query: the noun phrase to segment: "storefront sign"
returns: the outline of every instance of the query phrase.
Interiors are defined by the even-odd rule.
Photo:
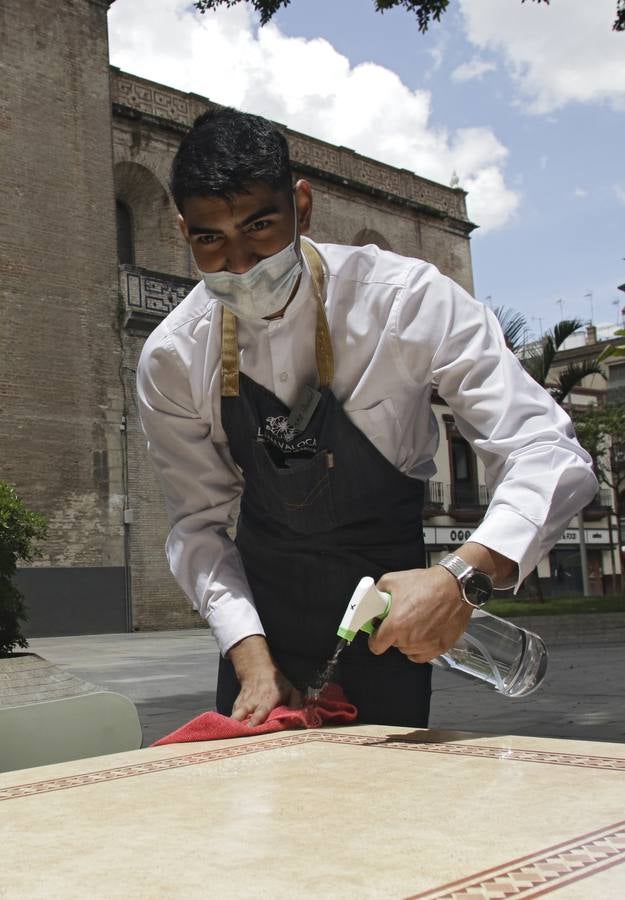
[[[610,541],[609,533],[609,529],[591,529],[585,528],[585,540],[586,544],[604,544],[609,545]],[[563,544],[569,545],[579,543],[579,529],[567,529],[557,543],[558,545]]]
[[[474,529],[460,526],[451,528],[445,527],[426,527],[423,529],[424,539],[426,546],[439,545],[460,545],[466,542],[471,535]]]
[[[475,528],[459,527],[431,527],[423,527],[425,546],[449,545],[458,546],[469,540]],[[605,545],[609,546],[610,542],[609,530],[604,528],[593,529],[585,528],[585,535],[586,545]],[[567,529],[556,545],[570,545],[579,543],[579,529]]]

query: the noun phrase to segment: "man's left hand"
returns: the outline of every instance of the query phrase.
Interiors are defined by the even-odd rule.
[[[386,573],[377,584],[378,589],[390,593],[392,597],[392,605],[389,614],[369,640],[369,650],[378,655],[383,653],[391,646],[395,646],[411,660],[418,663],[427,662],[449,649],[465,631],[473,610],[462,598],[459,586],[455,578],[441,566],[428,568]]]

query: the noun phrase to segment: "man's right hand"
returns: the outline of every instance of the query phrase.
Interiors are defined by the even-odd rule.
[[[232,709],[232,718],[242,721],[248,720],[247,724],[252,727],[263,723],[274,708],[280,705],[286,705],[292,708],[302,707],[303,699],[301,693],[287,680],[277,668],[270,654],[265,638],[260,635],[253,635],[244,639],[229,650],[228,657],[233,663],[241,689]]]

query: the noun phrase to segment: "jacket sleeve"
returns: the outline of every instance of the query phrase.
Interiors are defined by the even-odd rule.
[[[474,531],[470,541],[480,543],[518,563],[517,588],[563,533],[572,517],[592,500],[598,489],[589,454],[578,444],[569,415],[529,375],[506,346],[499,324],[490,310],[467,294],[461,287],[432,268],[407,291],[400,318],[402,358],[411,372],[423,367],[426,356],[430,363],[430,379],[453,413],[458,429],[484,463],[492,499],[482,523]]]
[[[228,534],[228,528],[233,525],[243,484],[241,473],[231,458],[227,444],[214,442],[211,422],[200,417],[194,406],[187,376],[168,335],[156,337],[156,331],[146,341],[137,370],[138,401],[141,421],[148,443],[148,451],[157,472],[164,495],[170,528],[166,544],[166,553],[172,573],[195,607],[211,626],[221,652],[225,654],[233,644],[252,634],[264,634],[237,548]]]

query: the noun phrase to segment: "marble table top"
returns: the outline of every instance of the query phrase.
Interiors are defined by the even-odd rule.
[[[368,726],[353,726],[193,744],[178,744],[0,774],[0,896],[5,900],[52,898],[160,900],[175,898],[424,898],[431,900],[553,896],[563,900],[621,900],[625,895],[625,745]]]

